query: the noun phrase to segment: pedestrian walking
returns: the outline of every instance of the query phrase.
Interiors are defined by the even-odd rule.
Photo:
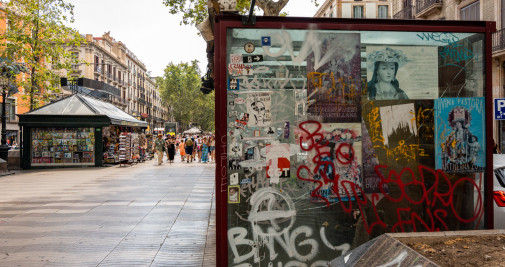
[[[197,144],[198,146],[197,140],[198,136],[196,136],[196,139],[193,135],[191,138],[193,142],[193,147],[192,154],[191,159],[192,157],[192,161],[195,161],[196,156],[197,152]]]
[[[181,157],[181,162],[184,162],[185,160],[186,153],[185,152],[185,146],[184,139],[180,139],[179,142],[179,153]]]
[[[163,136],[164,135],[160,134],[157,137],[156,141],[155,139],[154,149],[156,154],[158,158],[158,165],[161,165],[162,163],[163,157],[163,153],[165,149],[165,141],[163,140]]]
[[[175,155],[176,148],[175,147],[175,141],[173,137],[171,136],[170,136],[167,141],[167,159],[168,157],[167,162],[172,163],[173,163]]]
[[[194,148],[195,143],[193,137],[189,136],[185,138],[185,150],[187,163],[188,163],[192,162],[193,158]]]
[[[215,162],[215,140],[214,136],[212,136],[210,137],[209,148],[210,154],[210,158],[212,162]]]
[[[202,162],[202,139],[198,138],[197,145],[197,153],[199,162]]]
[[[201,162],[206,163],[208,162],[209,147],[209,143],[207,137],[204,137],[201,146]]]

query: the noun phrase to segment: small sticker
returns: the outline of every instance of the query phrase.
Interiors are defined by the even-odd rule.
[[[245,103],[245,99],[243,98],[238,97],[236,98],[235,98],[234,102],[237,104],[244,104]]]
[[[228,203],[240,203],[240,187],[238,186],[228,186]]]
[[[229,74],[234,76],[245,75],[253,75],[253,66],[251,65],[247,65],[243,64],[233,63],[234,64],[229,64],[228,67]]]
[[[235,105],[235,101],[232,100],[228,102],[229,107],[230,106],[234,106]]]
[[[243,62],[245,63],[249,63],[262,62],[263,60],[263,55],[251,55],[249,56],[244,56],[243,58]]]
[[[241,167],[239,163],[239,160],[237,159],[232,159],[230,160],[229,160],[228,164],[229,170],[239,170]],[[238,179],[237,181],[236,185],[238,183]]]
[[[242,179],[240,182],[241,185],[245,184],[249,184],[253,182],[252,181],[250,178],[245,178],[247,179]]]
[[[290,122],[288,121],[287,120],[284,124],[284,139],[288,139],[290,134]]]
[[[229,117],[237,117],[238,115],[238,111],[234,110],[233,111],[229,111],[228,114]]]
[[[254,137],[260,137],[260,130],[254,130]]]
[[[229,78],[228,85],[228,90],[239,90],[239,80],[235,78],[231,78],[230,80]]]
[[[232,93],[228,93],[228,98],[237,98],[238,96],[238,94]]]
[[[271,37],[269,36],[265,36],[261,37],[262,46],[271,46]]]
[[[250,42],[249,42],[245,44],[244,47],[245,52],[250,53],[254,52],[255,48],[254,44]]]
[[[230,185],[238,185],[239,179],[239,174],[237,173],[233,173],[231,174],[230,175]]]
[[[230,62],[232,63],[236,63],[240,64],[243,63],[243,56],[240,54],[231,54],[230,57]]]
[[[247,113],[242,113],[240,118],[237,118],[235,121],[235,127],[238,129],[242,129],[243,131],[247,125],[247,123],[249,119],[249,114]]]

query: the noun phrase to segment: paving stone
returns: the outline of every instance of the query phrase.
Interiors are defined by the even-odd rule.
[[[207,165],[175,163],[171,165],[153,166],[152,161],[126,168],[118,167],[33,170],[19,172],[13,175],[0,179],[0,266],[192,266],[215,266],[215,214],[214,165]]]

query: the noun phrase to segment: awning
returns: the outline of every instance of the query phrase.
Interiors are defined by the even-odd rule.
[[[138,127],[147,128],[148,123],[135,118],[110,103],[79,94],[75,94],[70,96],[49,104],[27,113],[18,115],[19,119],[19,125],[24,126],[46,126],[47,123],[50,126],[68,126],[71,124],[77,124],[84,123],[84,126],[105,126],[112,125]]]

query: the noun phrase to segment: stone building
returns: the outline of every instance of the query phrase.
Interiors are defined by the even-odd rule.
[[[73,73],[59,73],[63,77],[68,77],[68,85],[63,85],[64,93],[69,94],[76,90],[109,101],[126,112],[137,118],[148,122],[151,131],[155,128],[161,127],[168,118],[167,107],[162,104],[160,95],[154,78],[150,76],[144,63],[136,57],[134,53],[125,46],[121,41],[116,41],[108,32],[99,37],[95,37],[90,34],[86,35],[87,44],[77,47],[68,48],[82,63],[76,64],[72,66]],[[80,78],[81,84],[77,84]]]
[[[324,17],[347,18],[385,18],[383,19],[391,18],[392,10],[391,4],[391,0],[364,0],[360,1],[350,0],[326,0],[321,6],[313,17]]]

